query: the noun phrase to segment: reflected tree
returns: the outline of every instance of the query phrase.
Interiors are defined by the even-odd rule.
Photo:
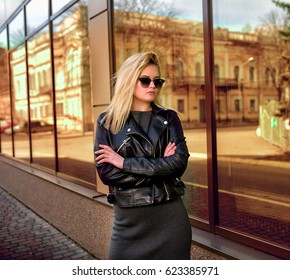
[[[145,51],[149,49],[153,49],[157,50],[161,53],[167,48],[166,44],[172,32],[170,20],[180,14],[182,10],[179,10],[174,7],[174,3],[166,3],[162,1],[148,0],[119,0],[115,2],[115,29],[117,34],[122,34],[123,38],[122,42],[131,42],[133,41],[128,39],[134,37],[138,40],[133,40],[136,42],[134,46],[129,44],[124,48],[128,51],[127,55],[131,55],[130,51],[138,52]]]
[[[282,16],[276,12],[272,11],[264,17],[263,22],[263,26],[259,28],[258,32],[260,39],[261,43],[261,61],[264,68],[269,78],[271,83],[277,92],[278,101],[285,99],[285,94],[283,94],[284,89],[289,86],[290,77],[289,73],[290,65],[290,47],[281,32],[281,30],[287,30],[289,27],[289,21],[287,15]]]

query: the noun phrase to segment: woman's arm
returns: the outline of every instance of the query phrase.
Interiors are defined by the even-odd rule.
[[[139,174],[145,176],[173,176],[180,177],[184,172],[187,166],[189,154],[188,155],[188,150],[180,121],[175,111],[169,111],[167,121],[168,119],[168,138],[170,142],[175,144],[174,148],[174,152],[166,156],[159,158],[155,158],[135,157],[125,158],[123,164],[123,170],[131,174]]]
[[[119,155],[110,148],[109,133],[100,123],[100,116],[97,123],[97,128],[94,148],[96,169],[100,178],[105,185],[117,186],[126,188],[135,187],[142,187],[144,183],[145,185],[152,181],[149,177],[144,177],[143,175],[133,174],[127,173],[122,170],[122,162],[125,159]]]

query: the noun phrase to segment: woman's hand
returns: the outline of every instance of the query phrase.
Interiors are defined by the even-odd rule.
[[[164,157],[168,157],[175,154],[176,148],[176,146],[174,142],[169,142],[164,152]]]
[[[107,163],[109,163],[113,165],[118,168],[122,169],[123,168],[124,158],[117,153],[110,147],[109,146],[100,144],[99,146],[101,149],[95,152],[96,157],[95,159],[98,164]]]

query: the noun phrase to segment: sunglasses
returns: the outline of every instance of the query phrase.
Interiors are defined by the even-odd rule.
[[[140,81],[142,87],[144,88],[148,88],[151,82],[152,80],[154,84],[154,86],[158,89],[160,89],[165,81],[164,79],[160,78],[153,79],[153,80],[148,77],[141,77],[137,79]]]

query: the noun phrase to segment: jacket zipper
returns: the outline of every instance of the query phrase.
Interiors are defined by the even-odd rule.
[[[129,137],[125,139],[124,139],[122,143],[119,147],[116,152],[118,153],[125,144],[126,146],[127,142],[132,138]]]
[[[169,193],[167,187],[163,181],[164,188],[166,192],[167,196],[166,200],[169,200],[170,198]]]
[[[136,134],[140,136],[150,144],[152,148],[154,148],[151,142],[145,137],[143,137],[145,136],[140,133],[136,132],[132,132],[132,133],[129,134]]]

